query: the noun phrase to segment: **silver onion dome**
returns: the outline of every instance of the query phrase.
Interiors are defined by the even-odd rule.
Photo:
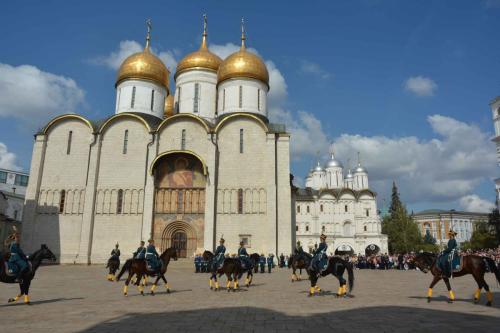
[[[332,168],[336,167],[343,168],[343,166],[341,162],[335,159],[335,158],[334,154],[332,154],[330,160],[327,162],[326,167],[327,168]]]

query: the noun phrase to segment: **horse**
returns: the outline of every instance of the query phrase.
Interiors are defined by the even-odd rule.
[[[473,276],[478,286],[477,290],[474,294],[474,303],[478,303],[480,300],[481,289],[484,288],[486,290],[487,300],[486,306],[492,306],[493,296],[484,278],[485,273],[488,267],[495,275],[496,279],[500,284],[500,272],[495,263],[491,258],[474,255],[466,255],[462,257],[462,266],[460,270],[456,272],[452,272],[452,277],[459,277],[470,274]],[[433,279],[429,287],[426,301],[431,302],[432,296],[432,288],[443,278],[449,293],[448,303],[454,302],[455,296],[450,284],[449,278],[442,275],[442,271],[437,264],[438,257],[435,253],[424,252],[416,255],[412,260],[416,266],[424,273],[431,272],[433,276]]]
[[[291,279],[292,283],[295,281],[301,281],[301,279],[302,269],[306,269],[310,266],[310,262],[312,259],[312,255],[308,253],[304,252],[302,253],[297,253],[290,257],[288,267],[293,269],[293,271]],[[299,275],[298,277],[295,270],[299,269]]]
[[[29,289],[36,272],[43,260],[56,261],[56,257],[48,247],[44,243],[40,249],[35,252],[29,257],[28,262],[31,269],[26,269],[21,277],[21,282],[19,282],[20,292],[16,297],[8,299],[8,303],[16,302],[24,295],[24,304],[30,304]],[[14,276],[7,275],[6,268],[6,262],[3,255],[0,255],[0,282],[11,284],[17,283],[16,281],[16,277]]]
[[[109,269],[107,277],[107,280],[112,282],[113,281],[115,280],[115,275],[117,271],[118,271],[120,266],[120,262],[119,257],[115,256],[111,256],[108,261],[107,264],[106,268],[108,268]]]
[[[157,277],[150,290],[150,294],[153,295],[160,278],[164,281],[167,293],[170,293],[170,288],[165,277],[168,265],[172,258],[175,262],[178,258],[176,249],[172,247],[166,250],[160,255],[161,267],[159,271],[152,271],[148,270],[146,260],[142,259],[127,259],[116,279],[117,283],[126,270],[129,274],[125,282],[123,292],[125,296],[128,296],[128,287],[133,276],[137,276],[136,284],[141,294],[144,295],[144,287],[140,282],[145,276]]]
[[[206,249],[202,256],[205,261],[209,262],[209,270],[211,274],[209,281],[210,289],[217,291],[220,289],[218,280],[217,279],[217,275],[221,276],[225,274],[227,278],[226,288],[228,292],[231,291],[231,282],[233,282],[233,286],[232,290],[235,291],[239,288],[238,282],[242,275],[247,271],[246,287],[249,287],[253,279],[253,267],[249,267],[243,268],[240,258],[225,258],[221,267],[216,267],[213,262],[214,258],[214,254]],[[251,261],[256,265],[256,258],[260,257],[256,252],[250,256]]]
[[[354,274],[352,264],[341,258],[337,257],[330,257],[328,260],[328,265],[326,269],[320,273],[313,268],[309,267],[306,270],[309,276],[311,283],[310,291],[308,296],[313,296],[317,293],[321,292],[321,288],[317,284],[319,276],[324,277],[331,274],[335,276],[339,281],[339,288],[337,293],[337,297],[347,296],[347,290],[346,292],[347,284],[349,289],[349,293],[351,293],[354,287]],[[346,269],[348,273],[348,282],[342,277]]]

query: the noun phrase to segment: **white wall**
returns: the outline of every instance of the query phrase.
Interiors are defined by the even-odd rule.
[[[116,107],[115,114],[126,112],[139,112],[155,116],[159,118],[163,118],[164,112],[164,107],[165,99],[167,95],[166,90],[164,87],[150,81],[140,80],[124,80],[116,88]],[[132,108],[133,89],[135,86],[135,93],[134,104]],[[151,110],[152,92],[154,90],[153,107]]]
[[[178,113],[188,113],[195,114],[201,117],[211,120],[215,119],[217,90],[217,75],[215,72],[206,70],[197,69],[184,72],[179,75],[176,80],[176,88],[174,100],[174,109],[176,104],[178,107]],[[198,110],[196,113],[194,109],[195,95],[195,84],[197,83],[199,87],[198,94]]]
[[[258,114],[267,117],[267,93],[268,89],[266,85],[259,80],[249,79],[230,79],[219,84],[218,89],[218,106],[217,108],[219,116],[229,113],[240,112],[246,112]],[[242,106],[239,105],[240,87],[242,87]],[[258,93],[260,90],[260,99]]]

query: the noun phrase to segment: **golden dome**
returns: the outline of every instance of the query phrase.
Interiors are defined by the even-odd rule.
[[[165,98],[164,111],[164,118],[167,118],[174,115],[174,97],[173,95],[169,95]]]
[[[148,31],[145,49],[141,52],[135,53],[124,60],[119,69],[116,82],[116,85],[125,80],[130,79],[141,79],[153,81],[165,87],[169,91],[169,71],[160,59],[150,52],[150,26],[148,23]]]
[[[261,58],[255,54],[247,51],[245,45],[245,35],[243,30],[241,38],[242,42],[240,50],[232,54],[225,59],[220,66],[218,72],[218,84],[229,79],[242,77],[256,79],[261,81],[269,87],[269,74],[267,68]]]
[[[207,45],[206,39],[207,35],[206,22],[206,16],[204,16],[204,30],[202,40],[202,44],[198,50],[189,54],[180,61],[177,66],[176,72],[174,78],[183,72],[193,69],[207,69],[216,72],[222,62],[222,59],[213,53],[208,50]]]

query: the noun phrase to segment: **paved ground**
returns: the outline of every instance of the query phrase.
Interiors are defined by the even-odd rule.
[[[158,287],[156,296],[140,296],[135,288],[131,288],[129,297],[125,298],[122,294],[123,283],[112,283],[105,280],[106,273],[103,266],[49,266],[41,267],[31,289],[32,306],[0,304],[0,326],[2,332],[183,332],[215,331],[220,332],[288,332],[357,331],[398,332],[461,329],[470,329],[476,332],[495,332],[500,326],[500,292],[492,274],[488,274],[487,280],[495,293],[494,307],[486,307],[484,293],[479,306],[472,303],[472,297],[475,287],[472,277],[463,277],[452,281],[458,300],[453,304],[448,304],[445,297],[447,293],[444,284],[438,284],[434,292],[434,301],[429,305],[425,298],[430,276],[417,272],[381,271],[355,271],[355,286],[352,298],[337,299],[333,295],[338,289],[337,280],[330,276],[319,281],[325,293],[311,298],[307,297],[308,281],[290,283],[290,270],[285,269],[269,274],[257,274],[254,279],[255,285],[249,289],[243,288],[238,292],[233,293],[209,291],[207,274],[193,274],[190,262],[178,261],[170,264],[168,277],[173,292],[167,295],[162,287]],[[17,286],[0,284],[0,300],[4,301],[17,294]]]

